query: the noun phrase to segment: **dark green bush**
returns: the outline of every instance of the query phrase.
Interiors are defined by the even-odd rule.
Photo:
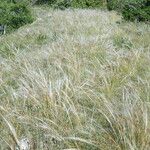
[[[50,4],[50,5],[54,4],[57,0],[37,0],[36,3],[37,4]]]
[[[0,24],[8,26],[7,27],[7,32],[11,32],[9,31],[17,29],[20,27],[28,23],[34,22],[33,21],[33,19],[32,14],[30,10],[28,5],[25,4],[27,3],[21,2],[12,2],[1,0],[0,0],[1,4],[0,2]]]
[[[125,5],[125,1],[127,0],[107,0],[107,6],[108,10],[114,10],[121,11],[124,5]]]
[[[65,8],[71,7],[80,8],[94,8],[103,7],[105,5],[105,1],[107,0],[38,0],[37,3],[38,4],[46,3],[51,5],[55,7],[53,8],[62,8],[60,9]]]
[[[52,3],[52,5],[54,8],[63,9],[70,7],[71,7],[71,5],[72,1],[70,0],[54,0],[56,1]]]
[[[84,8],[99,8],[102,7],[100,8],[104,7],[105,4],[105,0],[74,0],[72,1],[72,5],[73,7]]]
[[[136,20],[139,21],[149,21],[150,19],[150,1],[148,0],[107,0],[107,8],[110,10],[116,10],[122,13],[122,14],[124,18],[124,19],[132,21]]]
[[[133,3],[130,2],[129,4],[127,4],[123,7],[122,14],[124,18],[124,19],[132,21],[136,20],[139,21],[150,21],[150,5],[147,4],[150,2],[146,1],[142,1],[140,2],[140,1],[135,3],[131,2]]]

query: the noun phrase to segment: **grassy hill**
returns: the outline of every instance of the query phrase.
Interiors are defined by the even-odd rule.
[[[49,8],[44,8],[34,7],[33,10],[36,15],[36,21],[29,25],[22,27],[14,33],[0,37],[0,110],[1,117],[0,120],[0,149],[5,150],[14,148],[22,138],[29,138],[31,149],[36,150],[61,150],[65,149],[72,150],[148,150],[150,146],[150,63],[150,25],[142,23],[133,23],[122,21],[120,16],[113,12],[98,10],[79,9],[62,11],[60,10],[49,10]]]

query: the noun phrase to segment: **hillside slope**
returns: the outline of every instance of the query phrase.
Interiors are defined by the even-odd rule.
[[[40,8],[33,8],[37,17],[36,21],[30,25],[24,26],[14,33],[0,37],[0,111],[1,115],[0,128],[0,149],[4,150],[8,148],[12,149],[23,138],[29,138],[31,149],[36,150],[45,150],[50,149],[55,150],[70,149],[93,150],[127,150],[131,149],[136,150],[148,150],[150,146],[150,63],[150,26],[143,23],[128,23],[121,20],[121,16],[118,16],[115,12],[111,12],[98,10],[67,10],[63,11],[57,10],[54,11],[47,8]]]

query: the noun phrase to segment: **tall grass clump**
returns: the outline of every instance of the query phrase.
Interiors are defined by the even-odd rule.
[[[110,12],[105,10],[78,9],[72,10],[67,8],[65,11],[49,9],[45,9],[36,6],[33,10],[36,16],[36,21],[31,24],[24,26],[16,31],[8,35],[0,37],[0,149],[4,150],[9,149],[14,150],[21,148],[23,140],[29,145],[31,150],[45,150],[49,149],[56,150],[136,150],[149,150],[150,144],[150,69],[150,51],[150,28],[149,24],[133,22],[125,22],[121,21],[121,17],[114,11]]]

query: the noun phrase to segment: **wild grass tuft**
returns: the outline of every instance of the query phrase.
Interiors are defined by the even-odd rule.
[[[21,139],[26,138],[30,140],[31,149],[43,150],[50,149],[54,150],[63,149],[75,149],[96,150],[100,149],[107,150],[148,150],[150,146],[150,67],[150,50],[150,28],[148,24],[140,23],[132,23],[122,22],[119,24],[116,22],[121,21],[121,17],[114,12],[110,12],[98,10],[82,10],[78,9],[74,10],[46,10],[36,7],[33,9],[37,15],[37,19],[33,24],[22,27],[17,31],[9,35],[0,36],[0,111],[1,115],[0,122],[0,149],[14,149]]]

